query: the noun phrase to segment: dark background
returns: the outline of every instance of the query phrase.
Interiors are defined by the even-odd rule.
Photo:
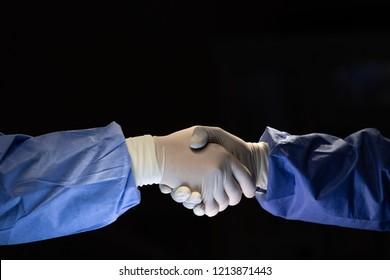
[[[295,134],[321,132],[343,137],[365,127],[376,127],[386,136],[390,136],[388,121],[390,105],[390,32],[389,11],[384,4],[373,1],[357,1],[347,4],[312,1],[316,4],[288,4],[278,1],[231,2],[199,1],[132,1],[122,4],[107,2],[82,4],[20,4],[4,9],[1,62],[1,92],[0,131],[6,134],[17,133],[37,135],[54,131],[104,126],[114,120],[121,125],[126,137],[148,134],[163,135],[197,124],[219,126],[247,141],[258,141],[266,125]],[[198,217],[160,192],[156,185],[141,188],[142,198],[141,204],[131,209],[112,224],[102,229],[30,244],[0,247],[0,259],[381,259],[390,257],[390,233],[358,230],[281,219],[262,210],[255,199],[247,199],[212,218]]]

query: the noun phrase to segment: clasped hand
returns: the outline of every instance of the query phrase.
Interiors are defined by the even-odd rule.
[[[267,159],[268,151],[266,143],[248,143],[218,127],[195,126],[164,136],[155,136],[157,160],[163,173],[159,189],[164,193],[170,193],[175,201],[181,203],[187,208],[192,209],[197,216],[206,215],[211,217],[224,210],[229,206],[237,205],[241,200],[242,194],[248,198],[254,197],[256,190],[256,185],[265,188],[267,179]]]

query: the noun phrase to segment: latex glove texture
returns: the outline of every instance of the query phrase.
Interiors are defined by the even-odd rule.
[[[254,143],[246,142],[240,138],[218,127],[204,126],[195,126],[190,142],[190,147],[194,149],[201,149],[210,143],[215,143],[222,146],[243,164],[247,167],[250,172],[253,179],[258,187],[263,190],[266,190],[268,179],[268,144],[265,142],[260,142]]]
[[[164,136],[154,136],[156,147],[157,160],[162,171],[163,175],[160,184],[161,191],[165,193],[171,193],[172,197],[178,202],[182,202],[185,207],[192,208],[196,215],[206,215],[210,217],[225,209],[230,205],[235,205],[239,203],[243,194],[248,198],[254,196],[256,187],[250,172],[246,166],[230,153],[221,145],[211,143],[201,149],[194,150],[190,146],[192,137],[195,132],[196,127],[192,127]]]

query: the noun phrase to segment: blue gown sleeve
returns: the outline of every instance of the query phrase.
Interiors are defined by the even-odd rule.
[[[257,193],[256,197],[262,208],[274,215],[288,219],[352,228],[383,231],[390,230],[390,141],[381,135],[378,130],[371,128],[361,130],[343,139],[338,138],[331,135],[315,133],[306,135],[296,136],[267,127],[260,140],[269,143],[269,158],[268,185],[266,193]]]
[[[123,133],[119,125],[114,122],[104,127],[81,130],[64,131],[49,133],[44,135],[33,137],[25,135],[0,135],[0,245],[26,243],[83,232],[100,228],[113,222],[123,213],[140,202],[140,193],[135,183],[131,167],[131,159],[127,149]]]

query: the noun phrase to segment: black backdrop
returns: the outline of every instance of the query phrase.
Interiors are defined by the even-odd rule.
[[[38,4],[16,5],[3,10],[5,16],[0,66],[2,70],[1,89],[0,131],[7,134],[18,133],[36,135],[54,131],[104,126],[113,121],[120,123],[127,137],[146,134],[163,135],[197,124],[219,126],[247,141],[257,141],[267,125],[294,134],[322,132],[344,137],[357,130],[367,127],[377,127],[385,136],[390,136],[388,120],[390,105],[390,26],[386,6],[369,0],[347,5],[316,2],[310,6],[269,1],[273,3],[251,4],[239,0],[234,4],[210,1],[134,1],[130,4],[105,3],[77,4]],[[142,203],[131,209],[112,224],[102,229],[30,244],[0,247],[1,259],[345,259],[367,259],[390,258],[390,233],[356,230],[281,219],[262,210],[255,200],[246,199],[213,218],[199,217],[159,192],[157,186],[142,187]]]

